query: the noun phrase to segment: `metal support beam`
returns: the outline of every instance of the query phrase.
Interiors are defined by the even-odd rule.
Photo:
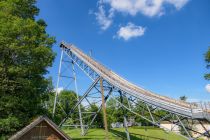
[[[74,62],[72,60],[72,66],[73,74],[74,78],[75,90],[77,97],[77,101],[79,101],[79,95],[78,91],[77,82],[76,74],[74,66]],[[83,121],[82,120],[81,107],[79,103],[78,108],[79,114],[79,118],[81,130],[81,135],[84,135]]]
[[[54,101],[53,112],[52,117],[54,118],[56,106],[57,101],[58,91],[60,79],[61,68],[62,64],[63,54],[63,49],[61,49],[61,54],[59,67],[58,76],[56,88],[56,93]]]
[[[106,134],[106,139],[110,139],[108,137],[108,130],[107,119],[106,110],[105,101],[104,94],[103,83],[103,79],[101,76],[100,81],[100,86],[102,98],[102,105],[103,111],[104,125],[105,130]]]
[[[129,108],[132,109],[131,106],[129,99],[126,95],[124,96],[126,97],[128,104]]]
[[[123,113],[124,125],[127,138],[127,140],[130,140],[130,135],[128,129],[126,115],[123,107],[121,107],[123,111]],[[123,104],[123,98],[122,93],[123,92],[119,91],[120,95],[121,104]],[[129,108],[131,109],[130,106]]]
[[[179,122],[187,134],[190,139],[192,139],[191,135],[189,133],[180,119],[179,116],[176,115],[177,118]]]
[[[155,123],[154,117],[153,116],[148,105],[146,103],[146,106],[150,115],[151,118],[154,123]]]

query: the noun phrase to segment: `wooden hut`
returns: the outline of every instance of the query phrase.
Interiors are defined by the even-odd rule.
[[[56,124],[53,123],[50,119],[45,116],[41,116],[32,122],[32,123],[25,127],[20,131],[16,133],[16,134],[9,138],[9,140],[71,140],[69,136],[66,135],[63,131],[58,128]]]

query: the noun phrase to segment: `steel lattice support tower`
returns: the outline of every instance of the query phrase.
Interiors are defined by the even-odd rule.
[[[65,56],[63,49],[61,51],[61,54],[59,66],[58,75],[56,87],[56,92],[54,93],[56,93],[54,101],[53,112],[53,116],[52,116],[54,119],[56,109],[56,105],[58,101],[57,101],[59,92],[60,80],[63,78],[61,77],[65,77],[73,79],[74,83],[75,92],[77,96],[77,101],[81,100],[79,98],[79,96],[77,84],[76,71],[75,73],[74,62],[72,61],[65,61],[63,58],[64,54]],[[72,74],[73,76],[66,75],[62,75],[61,69],[62,71],[62,64],[64,63],[72,63]],[[81,107],[82,106],[78,105],[78,109],[79,119],[81,131],[81,135],[84,135],[84,131],[82,117]]]

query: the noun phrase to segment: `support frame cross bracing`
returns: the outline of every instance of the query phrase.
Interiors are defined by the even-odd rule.
[[[209,130],[207,130],[204,125],[205,132],[199,132],[191,127],[188,126],[193,125],[193,123],[197,121],[201,121],[201,119],[193,118],[189,115],[186,115],[176,111],[176,109],[173,111],[166,108],[162,108],[162,106],[160,106],[148,100],[144,100],[144,98],[139,98],[133,94],[128,93],[130,92],[125,91],[118,86],[105,79],[102,75],[95,70],[81,59],[75,53],[71,51],[71,49],[65,46],[65,42],[60,45],[62,50],[71,60],[76,65],[93,81],[93,83],[87,91],[73,108],[67,116],[60,124],[60,127],[65,122],[70,115],[81,102],[89,95],[91,95],[90,91],[94,88],[100,93],[100,91],[98,88],[98,82],[101,77],[103,78],[105,84],[103,84],[103,88],[109,90],[109,91],[105,97],[105,101],[107,101],[109,97],[113,98],[117,102],[125,109],[138,116],[148,121],[154,125],[158,126],[163,128],[164,127],[159,125],[161,121],[167,121],[173,124],[183,128],[187,135],[183,135],[179,133],[176,134],[183,136],[184,138],[191,139],[196,139],[202,136],[206,136],[206,137],[210,138]],[[129,102],[128,106],[124,105],[123,102],[119,102],[113,95],[111,95],[112,91],[118,91],[121,93],[120,96],[124,96]],[[138,105],[138,101],[145,105],[142,107],[145,108],[143,113],[142,114],[137,112],[131,108],[131,104],[133,104]],[[87,134],[88,128],[90,128],[99,111],[101,110],[101,105],[98,110],[94,114],[94,116],[90,123],[89,123],[84,131],[84,134]],[[194,132],[195,132],[199,134],[196,138],[192,138],[191,134],[189,133]],[[167,113],[164,115],[157,114],[158,110],[163,110]],[[173,117],[177,119],[179,120],[177,121],[173,121],[169,119],[169,117]],[[148,113],[150,117],[146,117],[144,116],[144,112]],[[172,129],[164,128],[165,130],[170,131],[174,130]],[[189,125],[184,125],[183,121],[187,122],[188,124]]]
[[[73,61],[68,61],[64,59],[64,51],[62,48],[61,52],[60,63],[59,65],[58,76],[56,87],[55,98],[54,97],[53,111],[52,115],[53,119],[54,119],[56,108],[57,103],[58,105],[64,113],[65,114],[67,115],[66,111],[64,109],[58,100],[58,98],[60,82],[62,79],[63,78],[73,79],[74,83],[74,85],[77,101],[79,101],[79,96],[77,84],[77,80],[75,70]],[[67,64],[71,63],[72,65],[72,75],[74,76],[64,75],[63,76],[64,70],[65,72],[68,67],[69,70],[68,66],[66,69],[63,68],[62,70],[62,64],[64,64],[65,63],[69,63]],[[84,130],[82,120],[82,114],[80,105],[78,105],[78,109],[79,119],[81,130],[81,135],[84,135]],[[68,83],[65,87],[67,88],[71,83],[72,82]],[[76,126],[75,124],[74,126]]]

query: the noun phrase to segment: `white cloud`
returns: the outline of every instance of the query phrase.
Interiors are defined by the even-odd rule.
[[[146,29],[145,28],[141,26],[137,26],[132,23],[128,23],[126,26],[122,27],[120,27],[119,31],[117,33],[118,38],[123,38],[125,40],[129,40],[130,38],[143,36],[145,32]]]
[[[114,12],[113,12],[112,8],[110,9],[108,15],[106,15],[106,10],[105,12],[104,8],[102,4],[99,4],[98,10],[99,11],[95,13],[96,17],[96,19],[101,27],[102,30],[107,30],[105,29],[109,28],[112,23],[112,17],[114,16]]]
[[[188,4],[186,3],[190,0],[166,0],[166,2],[167,2],[174,5],[176,8],[176,9],[180,9],[186,4]]]
[[[140,13],[146,16],[152,17],[153,16],[158,16],[163,15],[164,11],[164,5],[169,4],[174,6],[177,10],[183,7],[189,0],[104,0],[103,2],[110,5],[110,7],[116,11],[121,12],[127,13],[133,16],[134,16],[138,13]]]
[[[206,91],[210,93],[210,84],[207,84],[205,87]]]
[[[102,30],[106,30],[107,29],[111,26],[113,22],[113,18],[116,12],[123,13],[125,13],[129,15],[135,16],[139,13],[145,16],[152,17],[157,16],[161,16],[165,14],[165,6],[170,5],[171,5],[177,10],[179,10],[188,3],[189,0],[98,0],[98,12],[95,12],[96,19]],[[118,37],[123,39],[128,40],[132,37],[142,36],[146,29],[140,26],[135,26],[134,24],[130,23],[125,27],[121,27],[119,31],[117,33]]]

